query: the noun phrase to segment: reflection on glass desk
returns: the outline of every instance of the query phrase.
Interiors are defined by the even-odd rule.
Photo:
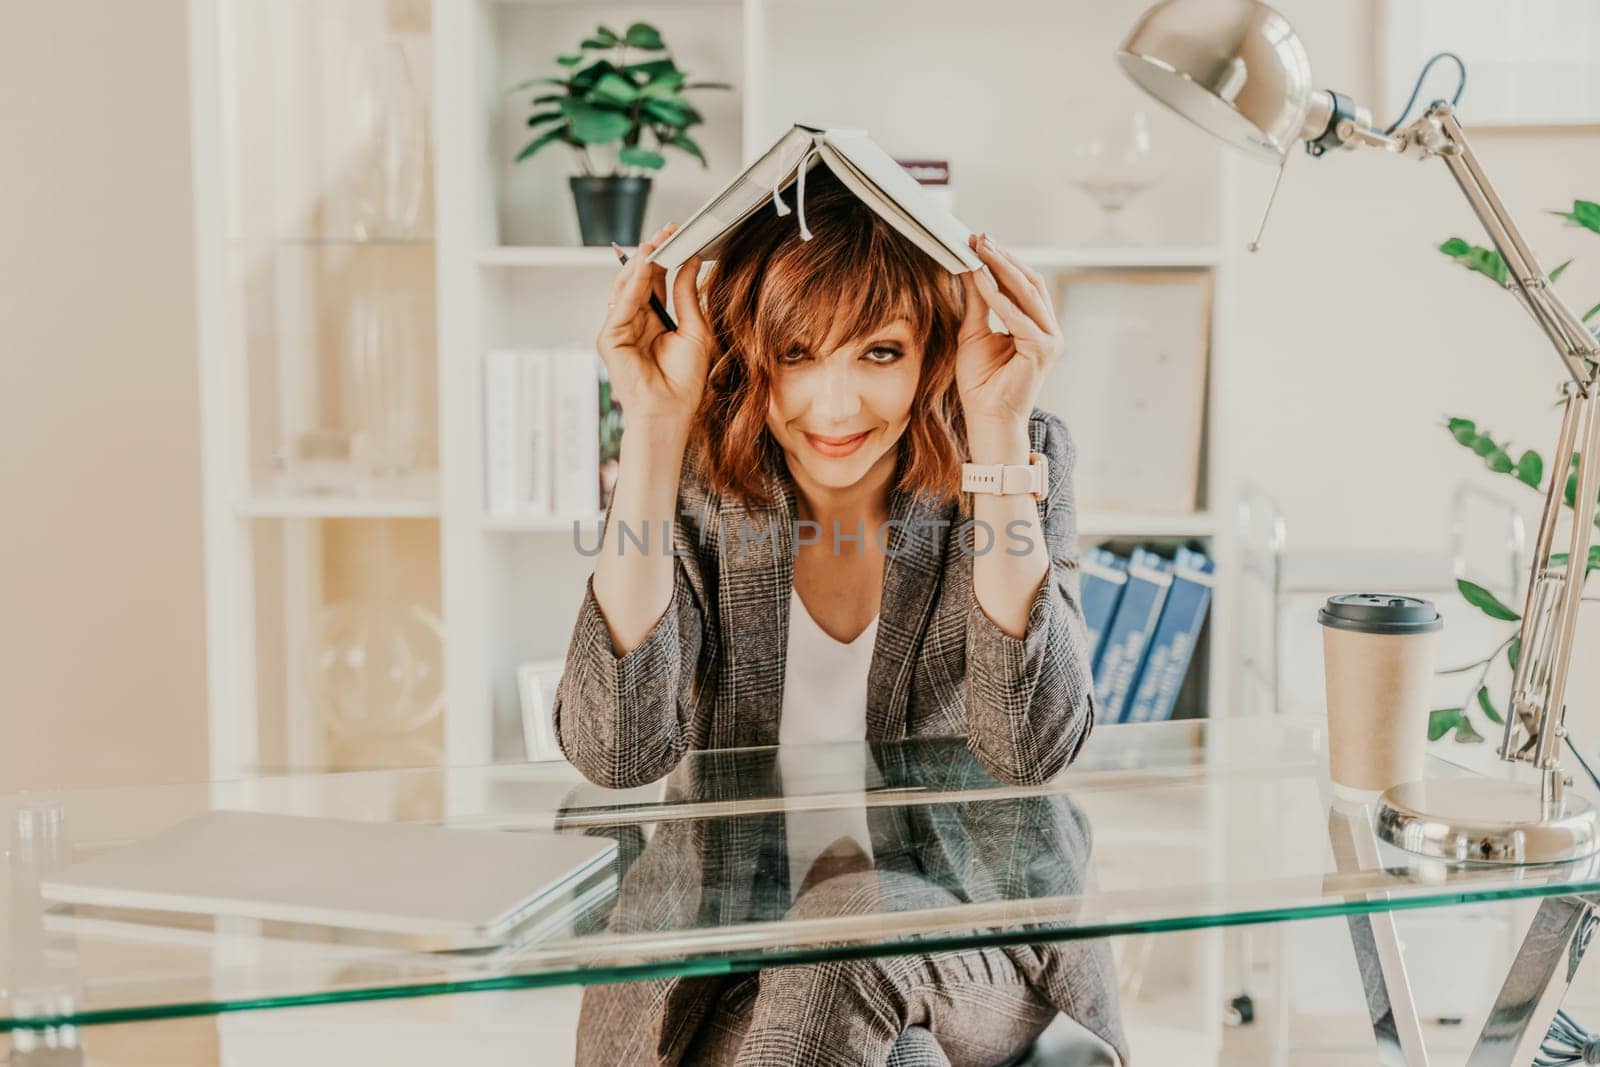
[[[1512,1053],[1547,1024],[1573,971],[1545,965],[1552,951],[1581,956],[1600,875],[1596,861],[1522,868],[1441,863],[1392,849],[1370,835],[1370,811],[1332,802],[1321,728],[1295,720],[1251,719],[1098,727],[1076,763],[1045,786],[1006,786],[983,772],[959,738],[691,753],[663,783],[621,792],[593,787],[562,765],[534,764],[266,778],[204,785],[98,790],[0,798],[11,834],[7,860],[8,906],[0,933],[0,1032],[342,1001],[744,971],[784,962],[1095,937],[1348,915],[1380,1040],[1413,1057],[1403,965],[1385,912],[1492,899],[1541,896],[1542,941],[1523,950],[1515,1005],[1496,1005],[1486,1048]],[[549,828],[614,837],[620,844],[616,888],[576,898],[564,917],[485,952],[434,953],[379,939],[233,918],[201,919],[44,907],[37,881],[66,860],[126,845],[209,808],[435,823],[508,832]],[[788,840],[808,818],[856,828],[876,868],[906,872],[939,889],[938,899],[889,897],[869,913],[791,917],[798,879]],[[1474,774],[1430,755],[1429,776]],[[450,871],[417,870],[417,879],[447,879]]]

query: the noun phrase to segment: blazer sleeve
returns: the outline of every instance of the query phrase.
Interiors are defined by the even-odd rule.
[[[562,753],[590,781],[609,788],[628,788],[655,781],[671,771],[689,747],[696,673],[705,639],[703,631],[705,613],[697,599],[689,569],[696,566],[692,555],[675,558],[672,598],[664,612],[638,645],[622,656],[617,653],[593,589],[593,576],[588,579],[553,706],[554,731]],[[685,534],[680,521],[676,536],[682,553]]]
[[[1037,784],[1049,780],[1071,763],[1091,733],[1095,712],[1087,632],[1081,608],[1077,528],[1072,479],[1076,448],[1064,423],[1058,417],[1036,410],[1029,423],[1032,446],[1048,458],[1050,483],[1046,498],[1037,504],[1051,565],[1031,604],[1024,635],[1017,639],[999,628],[981,608],[975,595],[968,615],[964,691],[968,722],[968,745],[976,761],[1000,780],[1014,784]]]

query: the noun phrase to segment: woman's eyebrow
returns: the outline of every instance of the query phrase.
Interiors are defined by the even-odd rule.
[[[833,350],[849,350],[888,340],[907,344],[911,331],[911,324],[905,318],[899,318],[871,330],[859,333],[840,342]],[[814,350],[804,339],[796,338],[787,346],[791,349],[800,349],[810,352]]]
[[[910,332],[910,324],[903,319],[897,319],[862,335],[862,341],[868,341],[888,339],[903,340]]]

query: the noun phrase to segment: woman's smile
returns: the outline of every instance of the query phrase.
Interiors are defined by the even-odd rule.
[[[834,458],[841,458],[853,454],[865,441],[871,432],[870,430],[847,436],[827,436],[804,432],[804,436],[813,449],[823,456]]]

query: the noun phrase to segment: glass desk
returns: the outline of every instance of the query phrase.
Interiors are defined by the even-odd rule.
[[[1544,898],[1470,1059],[1471,1065],[1528,1063],[1574,976],[1600,899],[1600,862],[1510,868],[1441,863],[1392,849],[1371,835],[1369,809],[1332,801],[1320,726],[1292,720],[1252,719],[1099,727],[1074,765],[1043,787],[1009,787],[983,773],[958,738],[691,753],[664,783],[622,792],[594,788],[563,765],[522,764],[265,778],[203,785],[77,791],[0,798],[10,837],[6,861],[8,904],[0,931],[0,1032],[11,1031],[14,1049],[77,1039],[91,1025],[300,1005],[748,971],[785,963],[1347,915],[1383,1063],[1427,1062],[1390,912],[1492,899]],[[602,834],[618,840],[617,880],[583,893],[564,916],[500,949],[443,953],[320,929],[235,918],[191,919],[42,906],[37,882],[65,860],[133,843],[201,811],[235,809],[484,828]],[[873,863],[922,877],[942,892],[932,904],[889,900],[871,913],[793,917],[785,831],[806,819],[847,820],[869,828]],[[1430,754],[1430,777],[1475,774]],[[418,879],[449,877],[448,872],[418,870]]]

